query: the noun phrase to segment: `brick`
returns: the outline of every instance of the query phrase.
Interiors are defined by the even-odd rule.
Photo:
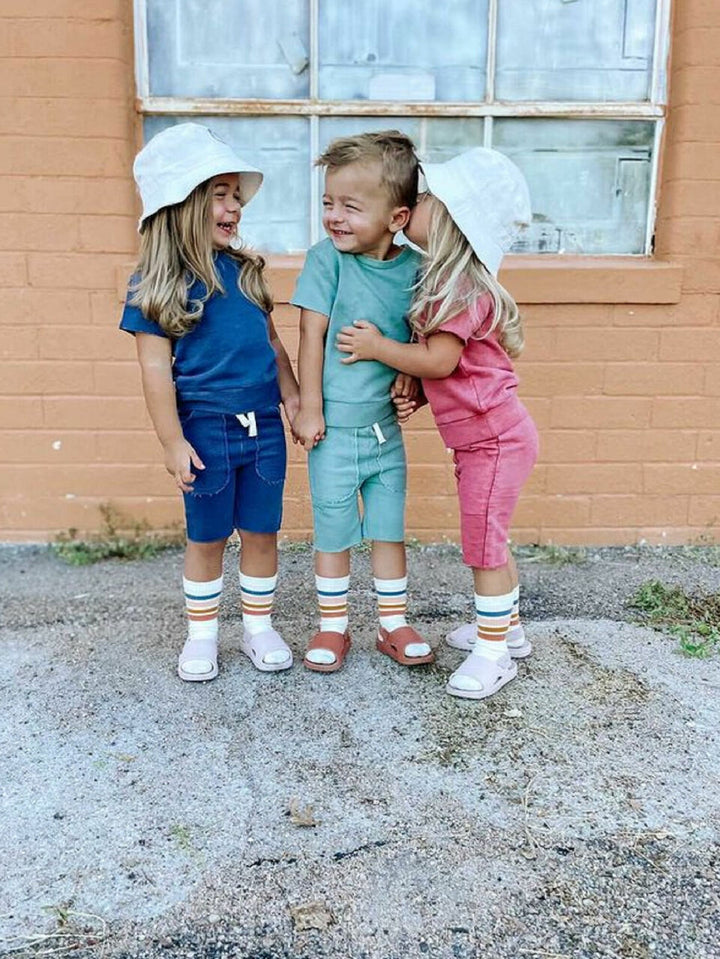
[[[33,0],[32,7],[28,7],[27,0],[3,0],[1,17],[5,19],[18,18],[26,18],[30,12],[33,20],[40,19],[68,19],[82,21],[113,19],[124,21],[125,17],[125,5],[123,0],[95,0],[79,5],[77,0]]]
[[[162,447],[152,430],[124,430],[122,431],[104,431],[96,434],[95,441],[97,459],[105,464],[144,463],[162,463],[163,457]]]
[[[123,304],[118,302],[114,291],[106,290],[90,292],[90,304],[91,322],[96,325],[108,328],[112,328],[120,332],[118,326],[121,317]],[[124,333],[124,337],[134,343],[134,339],[130,334]]]
[[[631,306],[619,305],[612,308],[612,325],[617,326],[635,326],[656,327],[684,325],[695,326],[711,326],[718,320],[718,297],[707,294],[684,294],[679,304],[653,305],[635,304]]]
[[[25,532],[25,536],[15,538],[49,540],[70,529],[76,530],[79,536],[100,530],[103,523],[99,509],[107,500],[101,496],[73,497],[57,496],[36,497],[30,502],[24,498],[14,498],[13,502],[0,502],[0,522]],[[115,499],[114,503],[131,522],[147,521],[153,530],[175,532],[182,527],[182,499],[174,497],[128,497]]]
[[[595,457],[597,438],[597,432],[586,430],[547,430],[542,433],[540,449],[540,458],[543,463],[591,462]]]
[[[658,252],[694,254],[699,249],[711,250],[717,249],[720,244],[720,226],[714,218],[695,216],[683,218],[669,216],[667,220],[658,220],[658,233],[663,235],[663,241],[658,243]],[[666,221],[668,229],[666,235],[664,231]]]
[[[663,462],[690,461],[694,459],[697,443],[697,433],[693,430],[674,430],[638,429],[628,430],[599,431],[597,435],[597,444],[596,459],[600,462],[639,462],[658,461]]]
[[[134,360],[136,355],[133,340],[128,334],[124,335],[114,327],[102,328],[98,326],[64,326],[42,328],[40,332],[39,354],[41,358],[101,360]]]
[[[3,149],[0,155],[0,174],[7,175],[46,176],[76,176],[121,178],[127,176],[132,167],[133,153],[131,143],[122,139],[113,139],[78,137],[7,136],[3,138]]]
[[[520,388],[524,396],[589,395],[602,392],[604,369],[603,364],[581,363],[524,363],[520,371]]]
[[[708,66],[713,65],[720,65],[720,27],[702,27],[698,25],[694,25],[688,29],[675,31],[673,38],[673,63],[675,67],[690,65]]]
[[[690,499],[688,522],[690,525],[720,528],[720,495],[702,495],[700,496],[691,496]],[[720,532],[718,529],[713,539],[717,539]]]
[[[79,221],[79,242],[78,249],[85,251],[120,253],[132,254],[137,245],[137,222],[135,218],[130,216],[106,216],[80,216]]]
[[[42,400],[37,397],[14,397],[4,397],[0,403],[0,428],[23,429],[31,429],[43,425],[43,411]]]
[[[304,257],[281,258],[276,255],[267,258],[267,278],[276,304],[289,304],[295,285],[297,277],[302,267]],[[292,307],[292,311],[295,315],[297,323],[298,310]]]
[[[663,188],[672,181],[679,180],[713,180],[718,178],[716,150],[716,143],[694,143],[679,141],[667,145],[663,165],[663,177],[662,184]],[[664,212],[661,193],[660,211],[664,216]]]
[[[25,497],[34,494],[68,496],[102,496],[106,498],[114,498],[119,496],[166,495],[174,489],[174,482],[162,465],[126,464],[120,469],[115,465],[86,463],[81,465],[71,464],[60,464],[55,469],[39,471],[35,465],[29,466],[12,464],[6,465],[0,477],[0,494],[22,490]]]
[[[636,530],[624,528],[601,528],[585,526],[579,528],[565,527],[544,527],[541,531],[541,545],[550,544],[568,546],[608,546],[631,545],[638,542],[638,534]]]
[[[594,463],[596,464],[548,464],[547,469],[547,489],[549,493],[589,494],[604,493],[625,493],[640,492],[643,488],[643,468],[638,464]]]
[[[535,515],[539,516],[537,526],[583,526],[587,524],[590,516],[591,498],[587,496],[561,496],[557,495],[544,497],[527,495],[523,494],[518,505],[518,514],[522,516]]]
[[[720,421],[720,398],[694,397],[657,397],[652,402],[652,409],[651,426],[671,429],[680,428],[698,429],[703,428],[715,428]]]
[[[0,245],[6,250],[35,251],[53,251],[58,249],[73,248],[78,245],[78,224],[74,217],[51,215],[33,212],[31,216],[26,213],[0,213]]]
[[[685,290],[690,293],[720,293],[720,257],[708,258],[696,256],[692,257],[678,252],[674,257],[678,263],[683,263],[686,267]]]
[[[135,190],[128,178],[45,177],[5,176],[0,178],[0,210],[7,212],[24,212],[34,209],[40,209],[45,213],[68,214],[86,213],[98,216],[108,214],[129,214],[134,212],[136,203]],[[133,218],[133,229],[136,222]]]
[[[27,281],[27,270],[26,257],[20,253],[11,252],[9,253],[0,253],[0,287],[19,287],[24,285]]]
[[[118,20],[72,20],[68,18],[63,20],[21,19],[5,22],[0,33],[0,57],[43,58],[51,57],[84,59],[91,58],[115,58],[124,56],[127,33],[125,24]]]
[[[713,461],[720,462],[720,429],[716,429],[711,431],[701,431],[698,436],[697,452],[696,457],[698,461]]]
[[[127,257],[119,254],[62,253],[50,254],[40,255],[28,254],[29,281],[31,286],[46,289],[80,289],[85,297],[88,290],[115,289],[115,271],[118,264],[126,262]]]
[[[137,396],[142,394],[142,388],[139,364],[134,359],[134,349],[133,352],[133,362],[97,362],[93,363],[94,387],[94,393],[100,396]]]
[[[720,363],[706,365],[703,369],[703,391],[705,395],[714,396],[720,396]]]
[[[641,357],[645,360],[651,359],[657,356],[660,332],[656,330],[640,329],[615,329],[610,330],[604,329],[577,329],[565,330],[556,340],[555,361],[590,361],[597,362],[601,360],[628,361]]]
[[[15,394],[71,394],[90,391],[92,387],[92,365],[86,362],[32,361],[18,361],[4,362],[0,387],[0,394],[10,395]]]
[[[612,314],[612,307],[604,304],[552,304],[548,303],[523,306],[521,313],[523,320],[523,325],[526,332],[535,327],[571,327],[575,326],[604,328],[609,325]]]
[[[668,127],[668,141],[672,143],[677,141],[684,142],[718,142],[720,138],[720,105],[714,104],[685,104],[673,109]]]
[[[121,397],[71,396],[61,397],[47,397],[43,399],[43,421],[46,428],[87,429],[133,429],[150,428],[151,424],[142,398]]]
[[[444,459],[451,463],[452,461],[451,454],[447,453],[445,446],[437,430],[429,431],[411,431],[406,428],[403,432],[406,451],[409,463],[413,464],[427,462],[435,463]]]
[[[0,88],[6,96],[35,97],[51,96],[60,98],[67,97],[73,98],[80,97],[90,91],[95,98],[124,99],[133,96],[133,78],[131,65],[115,59],[61,58],[16,58],[0,60]]]
[[[0,313],[0,326],[5,324],[12,325],[42,326],[84,323],[90,321],[90,313],[88,295],[85,290],[70,291],[66,290],[36,289],[5,290],[3,300],[3,309]]]
[[[627,398],[599,396],[598,397],[558,398],[553,399],[550,420],[551,428],[607,428],[635,428],[649,426],[653,401],[648,398]],[[672,423],[653,423],[653,425],[665,426],[686,425]]]
[[[406,529],[446,528],[450,533],[456,531],[459,525],[458,514],[457,498],[454,496],[434,497],[416,496],[409,502],[406,517]]]
[[[641,302],[678,302],[681,293],[682,270],[675,264],[650,258],[632,257],[579,257],[571,255],[516,256],[505,258],[499,278],[519,304],[539,303],[566,304]]]
[[[543,464],[536,464],[531,473],[523,488],[522,495],[529,495],[538,494],[546,491],[547,487],[547,466]]]
[[[695,180],[678,179],[664,184],[661,202],[661,219],[669,218],[706,217],[720,210],[720,180],[713,179],[707,180],[693,179]]]
[[[672,81],[672,108],[687,104],[710,103],[720,103],[720,66],[697,66],[687,65],[673,72]]]
[[[694,544],[699,539],[707,535],[707,528],[703,527],[699,528],[684,526],[679,528],[663,527],[646,527],[637,529],[638,542],[651,545],[672,546]]]
[[[682,329],[663,329],[660,333],[660,358],[677,361],[720,361],[720,329],[695,329],[686,327]]]
[[[590,525],[598,527],[628,527],[651,526],[662,524],[677,526],[685,525],[688,521],[689,495],[665,496],[644,496],[602,495],[593,498],[590,519]]]
[[[684,0],[683,4],[678,6],[675,11],[675,22],[677,31],[684,30],[694,26],[720,26],[720,9],[715,0]]]
[[[690,464],[643,464],[643,492],[664,494],[673,493],[713,493],[720,489],[720,464],[706,463],[694,463]]]
[[[452,466],[442,464],[438,465],[420,464],[410,465],[408,476],[408,492],[410,496],[420,495],[427,496],[443,496],[454,493],[456,489]]]
[[[38,356],[38,338],[36,329],[25,327],[14,328],[10,327],[5,327],[0,338],[0,358],[7,359],[29,359]]]
[[[603,392],[608,395],[637,396],[644,396],[661,394],[670,395],[685,395],[697,393],[703,380],[702,368],[696,363],[639,363],[608,364],[604,372]]]
[[[530,413],[534,421],[537,428],[541,431],[550,426],[553,400],[547,398],[523,397],[523,402]]]
[[[37,463],[53,465],[63,463],[88,463],[97,459],[95,434],[85,431],[68,432],[64,431],[47,431],[15,429],[2,429],[0,433],[0,460],[7,463],[26,464]]]

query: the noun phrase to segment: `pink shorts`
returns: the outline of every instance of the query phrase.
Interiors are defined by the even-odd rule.
[[[538,434],[532,419],[529,414],[501,435],[481,440],[465,448],[453,451],[460,507],[462,552],[465,564],[473,568],[486,569],[503,566],[508,561],[507,544],[511,520],[521,489],[531,472],[538,455]]]

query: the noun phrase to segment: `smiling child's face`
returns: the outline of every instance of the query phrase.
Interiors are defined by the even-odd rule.
[[[381,180],[381,168],[378,162],[361,163],[355,162],[340,167],[327,169],[325,177],[325,190],[323,196],[323,226],[337,250],[344,253],[361,254],[383,260],[392,252],[394,234],[403,227],[410,212],[406,207],[394,207]]]
[[[237,234],[238,225],[240,221],[242,209],[239,187],[239,176],[236,172],[231,174],[222,174],[213,178],[211,191],[212,195],[212,207],[211,211],[213,248],[220,250],[226,249]]]

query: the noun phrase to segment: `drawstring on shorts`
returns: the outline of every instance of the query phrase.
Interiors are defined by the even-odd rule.
[[[248,430],[248,436],[253,437],[257,436],[257,425],[254,411],[250,411],[245,413],[236,414],[236,418],[240,423],[244,427]]]

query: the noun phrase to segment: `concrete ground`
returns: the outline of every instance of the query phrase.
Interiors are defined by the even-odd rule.
[[[220,677],[210,684],[183,684],[174,672],[183,633],[177,550],[145,562],[113,562],[70,568],[43,548],[0,549],[0,704],[0,888],[0,950],[16,956],[63,955],[125,959],[252,957],[256,959],[353,959],[599,957],[711,959],[720,956],[719,810],[720,656],[697,661],[680,656],[674,638],[633,623],[627,601],[639,584],[653,578],[695,589],[718,590],[719,571],[704,550],[598,550],[578,564],[554,564],[550,553],[524,551],[520,558],[526,625],[536,651],[515,680],[488,702],[466,702],[445,695],[444,680],[463,655],[443,645],[444,633],[470,614],[470,578],[453,547],[410,549],[412,620],[438,649],[437,665],[406,670],[373,650],[374,609],[367,553],[354,556],[351,599],[354,645],[344,670],[334,675],[309,674],[298,661],[315,621],[311,553],[306,549],[284,549],[275,622],[299,658],[289,673],[261,674],[240,654],[236,555],[227,554]]]

